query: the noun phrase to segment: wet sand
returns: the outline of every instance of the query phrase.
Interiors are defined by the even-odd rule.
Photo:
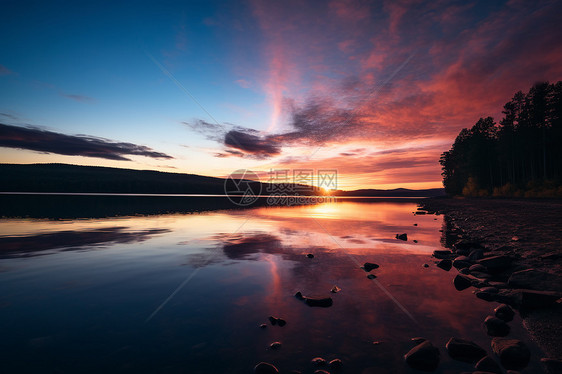
[[[443,242],[450,242],[448,235],[450,230],[458,230],[463,238],[478,243],[492,255],[507,255],[516,259],[512,270],[533,269],[553,275],[552,279],[536,288],[540,288],[562,292],[562,282],[557,281],[562,275],[562,242],[561,238],[562,216],[562,200],[527,200],[505,199],[467,199],[433,198],[421,201],[420,205],[426,210],[445,214],[445,225],[443,235]],[[524,324],[528,331],[548,357],[562,359],[562,306],[559,300],[554,306],[530,311],[522,315]]]

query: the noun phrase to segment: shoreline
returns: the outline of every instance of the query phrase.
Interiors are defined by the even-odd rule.
[[[560,299],[540,308],[536,302],[524,304],[520,298],[530,289],[529,294],[539,294],[543,292],[553,298],[562,296],[562,241],[560,235],[562,224],[562,200],[535,200],[480,198],[432,198],[419,201],[420,208],[429,212],[445,215],[442,242],[445,247],[452,249],[451,259],[468,253],[473,247],[478,248],[483,252],[484,258],[499,256],[510,261],[508,265],[492,275],[479,273],[486,278],[483,283],[490,282],[499,288],[499,295],[492,297],[495,301],[508,303],[516,307],[521,315],[525,328],[543,351],[546,357],[558,360],[562,360],[562,305]],[[561,372],[550,364],[543,360],[547,372]],[[469,273],[463,269],[458,273]]]

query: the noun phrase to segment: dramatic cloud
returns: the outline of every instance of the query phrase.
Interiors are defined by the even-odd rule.
[[[258,159],[270,157],[280,153],[280,148],[268,139],[251,133],[234,130],[231,130],[225,135],[224,144],[229,147],[237,149]]]
[[[118,142],[114,142],[106,139],[83,135],[68,135],[30,127],[22,127],[0,124],[0,147],[24,149],[40,152],[53,153],[65,155],[91,157],[104,158],[104,159],[128,161],[129,159],[123,155],[137,155],[159,159],[172,159],[173,157],[163,153],[157,152],[148,147],[130,143]]]

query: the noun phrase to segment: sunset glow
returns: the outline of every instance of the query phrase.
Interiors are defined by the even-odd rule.
[[[381,188],[442,188],[439,155],[450,147],[457,133],[488,114],[500,119],[502,106],[519,90],[525,90],[536,82],[562,80],[562,52],[560,18],[562,3],[553,1],[524,2],[342,1],[300,1],[181,2],[173,6],[152,4],[64,4],[9,2],[3,9],[0,49],[0,125],[0,163],[64,163],[166,171],[223,177],[242,167],[264,174],[273,169],[338,169],[338,189]]]

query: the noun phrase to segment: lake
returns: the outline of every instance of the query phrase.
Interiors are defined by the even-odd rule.
[[[61,205],[62,215],[28,215],[33,218],[5,218],[0,220],[0,366],[5,373],[250,373],[259,361],[274,363],[283,374],[295,370],[312,374],[316,368],[309,362],[315,357],[342,359],[345,373],[415,373],[404,362],[403,355],[414,346],[410,338],[421,336],[430,340],[441,350],[441,362],[436,373],[455,373],[474,370],[472,365],[450,359],[444,347],[451,336],[473,340],[491,353],[489,338],[481,324],[497,305],[474,297],[472,288],[458,292],[451,282],[457,270],[446,271],[435,266],[432,251],[441,248],[442,216],[413,214],[417,207],[414,202],[367,199],[342,200],[307,206],[262,206],[245,209],[216,210],[196,213],[177,212],[136,215],[116,215],[115,206],[107,207],[112,216],[104,218],[98,203],[95,215],[78,216],[68,215],[69,206]],[[533,344],[516,315],[510,336],[526,341],[534,354],[528,371],[539,370],[540,350]],[[332,297],[333,305],[328,308],[310,307],[293,296],[299,291],[306,296]],[[360,266],[365,262],[375,262],[381,267],[370,272],[378,277],[370,280]],[[282,327],[269,323],[268,316],[283,318],[287,323]],[[408,233],[408,242],[395,239],[397,233]],[[269,349],[271,342],[282,342],[280,349]],[[342,290],[336,293],[329,292],[335,286]]]

